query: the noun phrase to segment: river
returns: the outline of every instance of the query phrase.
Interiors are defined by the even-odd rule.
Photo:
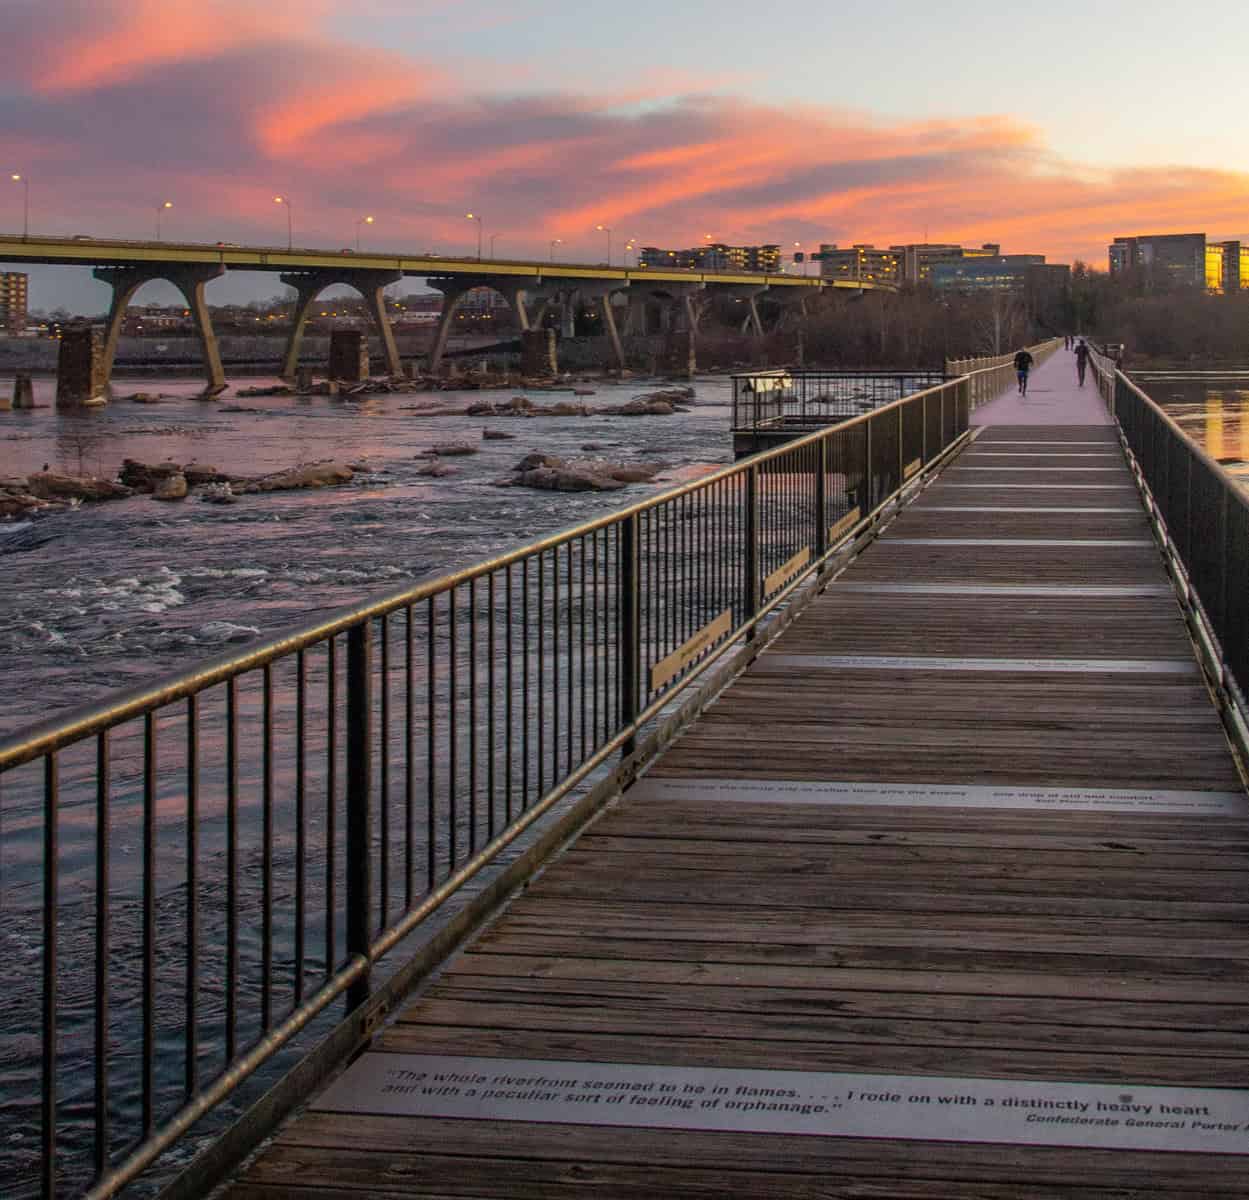
[[[1165,409],[1187,435],[1221,463],[1245,488],[1249,490],[1249,369],[1222,372],[1156,371],[1131,372],[1131,376],[1145,392]]]
[[[48,464],[55,470],[112,476],[126,457],[148,462],[194,460],[237,475],[261,474],[305,462],[332,459],[369,466],[352,484],[335,489],[248,496],[228,507],[198,502],[160,503],[145,495],[38,518],[31,529],[0,525],[0,659],[6,667],[0,734],[97,698],[138,678],[189,664],[228,645],[271,634],[368,595],[447,572],[638,499],[731,459],[728,379],[701,379],[690,411],[667,417],[586,416],[521,419],[421,415],[420,408],[455,406],[511,393],[452,392],[387,395],[350,400],[280,398],[196,400],[197,382],[147,379],[115,385],[121,395],[140,389],[170,397],[153,406],[124,402],[67,416],[51,407],[53,382],[36,380],[36,410],[0,414],[0,475],[25,475]],[[531,450],[587,458],[585,443],[609,460],[669,464],[654,482],[611,493],[558,494],[490,486]],[[439,479],[420,477],[418,455],[439,442],[480,444],[480,453],[450,460],[457,474]],[[590,407],[620,402],[660,384],[596,384]],[[513,441],[481,441],[485,425],[516,435]],[[566,392],[529,394],[538,404],[573,398]]]

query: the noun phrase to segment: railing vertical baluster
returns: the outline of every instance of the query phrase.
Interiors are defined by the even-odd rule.
[[[815,556],[821,559],[828,549],[827,533],[829,526],[827,507],[827,481],[829,438],[825,436],[818,441],[813,458],[816,474],[814,485],[815,533]]]
[[[545,793],[545,764],[544,760],[545,732],[545,648],[545,553],[540,551],[536,557],[537,579],[537,724],[536,730],[537,744],[536,762],[537,768],[537,792],[539,797]],[[526,793],[526,807],[528,807],[528,793]]]
[[[190,1100],[198,1089],[198,1036],[199,940],[198,904],[199,892],[198,856],[199,800],[199,765],[198,700],[195,694],[187,699],[186,759],[187,779],[186,871],[184,1057],[184,1098]]]
[[[530,779],[530,763],[531,759],[529,740],[530,717],[529,616],[529,566],[530,560],[527,556],[521,563],[521,619],[522,661],[522,700],[520,717],[521,731],[521,781],[520,812],[524,811],[528,806]]]
[[[458,761],[459,751],[458,728],[458,662],[457,617],[458,589],[453,585],[448,594],[448,746],[446,758],[448,789],[448,825],[449,871],[454,872],[458,861]]]
[[[262,1031],[267,1033],[272,1024],[273,905],[273,842],[274,824],[273,741],[274,735],[273,724],[274,716],[272,665],[267,663],[262,670],[262,888],[261,935],[262,965],[260,1024]]]
[[[617,527],[620,535],[618,555],[618,587],[617,604],[620,617],[620,630],[618,644],[620,726],[632,725],[638,713],[639,669],[639,599],[639,514],[633,513],[623,519]],[[629,757],[634,751],[637,740],[631,736],[622,748],[622,757]]]
[[[306,730],[307,691],[305,650],[301,649],[296,654],[296,715],[295,842],[294,985],[293,1003],[297,1006],[303,1001],[306,948],[306,862],[307,855]]]
[[[334,636],[327,640],[327,738],[325,844],[325,922],[326,974],[327,978],[333,973],[336,963],[336,904],[335,881],[336,847],[337,745],[337,652]]]
[[[110,1157],[109,1078],[108,1070],[109,1022],[110,864],[110,835],[111,805],[109,731],[104,730],[97,734],[96,757],[96,896],[94,1010],[94,1164],[97,1177],[108,1168]]]
[[[405,780],[405,805],[404,900],[405,910],[412,907],[414,898],[415,774],[415,624],[414,605],[408,604],[405,609],[405,732],[404,736]]]
[[[431,892],[436,888],[437,876],[437,731],[436,704],[437,700],[436,637],[436,597],[432,596],[427,599],[427,689],[426,750],[427,799],[426,804],[427,872],[427,891]]]
[[[372,629],[369,620],[365,620],[348,630],[347,663],[347,800],[346,823],[346,881],[347,953],[349,957],[369,956],[373,927],[371,916],[372,816],[371,776],[372,772],[372,692],[371,663]],[[349,1009],[358,1008],[370,995],[370,978],[367,970],[349,989],[347,999]]]
[[[143,807],[142,818],[143,859],[142,870],[142,1028],[141,1073],[141,1126],[144,1137],[150,1136],[154,1129],[155,1055],[155,1005],[156,909],[155,902],[156,880],[156,783],[157,769],[155,712],[148,712],[144,718]]]
[[[56,752],[44,756],[43,937],[41,1094],[41,1172],[42,1196],[47,1200],[54,1200],[57,1189],[57,1056],[58,1044],[57,1003],[58,935],[57,927],[59,852],[58,806],[59,776]]]
[[[495,802],[497,749],[496,732],[496,666],[495,662],[496,648],[496,572],[491,571],[487,578],[487,743],[488,750],[487,769],[487,839],[493,840],[496,827],[496,806]]]
[[[469,735],[469,773],[468,796],[469,807],[468,852],[470,856],[476,852],[477,844],[477,676],[477,606],[476,579],[469,579],[469,644],[468,649],[469,701],[468,717]]]
[[[239,989],[238,968],[238,777],[237,676],[231,676],[226,683],[226,873],[226,962],[224,1008],[225,1038],[225,1064],[227,1068],[237,1054],[237,998]]]
[[[752,621],[760,608],[761,583],[759,568],[759,533],[760,523],[759,500],[759,467],[753,464],[744,475],[745,488],[743,520],[744,524],[744,562],[743,593],[744,621]],[[747,634],[747,640],[753,640],[758,632],[753,623]]]
[[[561,724],[561,708],[560,633],[561,629],[559,547],[555,546],[551,553],[552,630],[552,656],[551,679],[552,704],[551,757],[552,780],[557,780],[560,774],[559,763]],[[540,795],[545,790],[540,786]],[[571,705],[571,694],[568,699]]]
[[[514,736],[513,721],[514,717],[513,708],[513,594],[512,563],[505,568],[505,647],[504,651],[505,667],[505,755],[504,759],[505,815],[509,825],[513,815],[513,740]]]
[[[390,615],[386,614],[379,618],[380,634],[380,717],[379,744],[380,774],[378,804],[380,829],[378,907],[378,929],[385,929],[389,915],[391,827],[390,821]]]
[[[573,562],[576,541],[569,541],[566,547],[567,552],[565,581],[567,590],[566,629],[568,651],[568,731],[566,741],[566,773],[571,775],[574,759],[574,746],[577,724],[575,715],[577,711],[575,685],[576,652],[574,644],[574,596],[575,592]],[[584,689],[582,689],[581,700],[582,721],[584,725]],[[584,666],[584,639],[581,640],[582,662]],[[583,605],[585,595],[582,591],[580,599]]]

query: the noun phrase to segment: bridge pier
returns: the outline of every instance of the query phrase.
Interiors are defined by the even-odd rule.
[[[758,298],[769,291],[767,285],[735,285],[723,285],[717,289],[717,294],[729,296],[742,301],[748,305],[748,309],[740,328],[743,333],[748,332],[759,338],[763,335],[763,328],[757,302]]]
[[[135,293],[146,283],[158,280],[170,282],[181,292],[190,311],[202,352],[206,377],[205,395],[213,395],[225,390],[226,382],[218,345],[204,295],[204,285],[226,273],[223,264],[162,265],[152,266],[98,267],[93,270],[94,277],[111,285],[113,292],[101,354],[101,368],[105,385],[109,386],[125,313]]]
[[[495,276],[453,276],[427,279],[429,286],[443,293],[444,298],[442,310],[429,356],[429,368],[432,374],[439,370],[457,311],[465,295],[475,288],[485,286],[497,291],[507,299],[515,315],[522,335],[533,328],[527,306],[530,296],[546,299],[540,277],[507,280],[501,283]]]
[[[400,272],[349,269],[283,273],[280,278],[282,282],[296,290],[297,295],[282,366],[282,377],[289,380],[294,379],[298,366],[299,351],[311,307],[326,288],[338,285],[348,286],[360,293],[366,303],[370,320],[379,337],[388,375],[392,377],[402,376],[402,366],[392,328],[385,312],[385,288],[403,278]]]

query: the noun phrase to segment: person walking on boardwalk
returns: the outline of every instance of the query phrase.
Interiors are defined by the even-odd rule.
[[[1084,387],[1086,369],[1089,356],[1089,348],[1082,338],[1076,346],[1075,351],[1078,380],[1078,386]]]
[[[1022,349],[1014,356],[1014,366],[1017,373],[1018,385],[1018,394],[1027,395],[1028,375],[1034,361],[1030,353],[1026,349]]]

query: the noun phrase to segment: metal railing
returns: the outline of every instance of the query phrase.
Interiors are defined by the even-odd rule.
[[[993,399],[1014,380],[1014,358],[1016,351],[1005,355],[946,361],[945,368],[947,376],[969,376],[971,380],[971,406],[973,410]],[[1034,358],[1034,366],[1038,367],[1062,344],[1063,338],[1053,338],[1026,348]]]
[[[329,618],[0,741],[0,794],[11,851],[0,885],[6,935],[28,940],[39,970],[14,975],[0,1019],[0,1032],[40,1049],[22,1069],[41,1101],[19,1122],[38,1133],[25,1187],[100,1197],[117,1194],[341,996],[357,1014],[370,1002],[371,972],[385,955],[445,913],[445,903],[560,802],[602,774],[682,688],[743,639],[967,431],[971,380],[956,379],[458,573],[367,602]]]
[[[1177,574],[1181,590],[1204,627],[1195,638],[1205,653],[1209,670],[1243,722],[1249,688],[1249,498],[1233,476],[1191,439],[1163,409],[1119,369],[1115,360],[1094,350],[1089,354],[1095,380],[1118,424],[1147,494],[1147,505],[1160,521],[1165,549]],[[1244,728],[1237,730],[1244,751]]]
[[[927,371],[895,372],[829,372],[772,370],[732,376],[733,401],[732,432],[765,430],[803,432],[827,427],[944,382],[947,376],[941,372]]]

